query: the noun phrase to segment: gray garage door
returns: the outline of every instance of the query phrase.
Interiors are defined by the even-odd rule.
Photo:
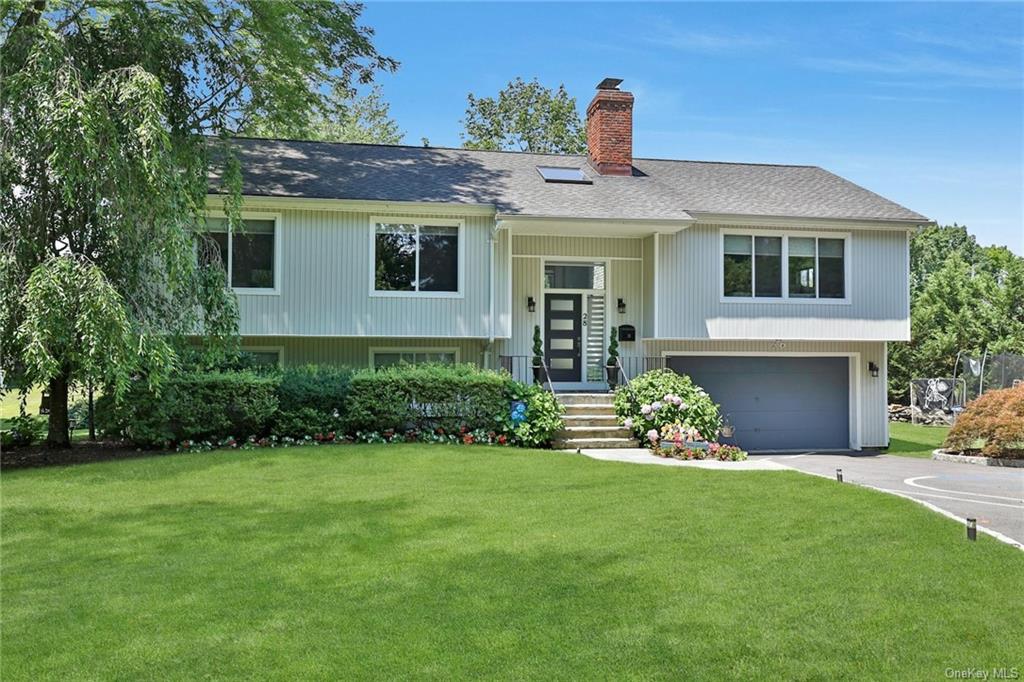
[[[688,375],[707,391],[735,427],[735,437],[726,440],[749,450],[844,449],[849,447],[849,396],[848,359],[844,357],[755,357],[686,356],[668,358],[672,370]]]

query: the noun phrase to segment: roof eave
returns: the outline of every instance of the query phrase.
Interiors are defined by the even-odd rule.
[[[689,211],[697,223],[735,225],[757,227],[833,227],[845,229],[896,230],[910,230],[925,226],[936,225],[935,221],[924,217],[903,219],[858,217],[826,217],[725,213]]]

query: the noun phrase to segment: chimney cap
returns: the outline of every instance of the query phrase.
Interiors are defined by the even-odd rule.
[[[605,77],[597,86],[597,90],[617,90],[619,85],[623,82],[623,79],[617,78]]]

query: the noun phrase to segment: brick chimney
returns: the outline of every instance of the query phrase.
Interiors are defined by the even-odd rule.
[[[632,175],[632,111],[634,98],[632,93],[618,90],[621,79],[605,78],[597,87],[597,91],[587,110],[586,130],[589,162],[602,175],[628,176]]]

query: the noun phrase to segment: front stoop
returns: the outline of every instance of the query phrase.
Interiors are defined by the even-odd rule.
[[[629,430],[619,425],[614,408],[614,396],[609,393],[564,393],[556,395],[566,411],[563,416],[564,428],[553,437],[553,447],[558,449],[635,448],[640,446]]]

